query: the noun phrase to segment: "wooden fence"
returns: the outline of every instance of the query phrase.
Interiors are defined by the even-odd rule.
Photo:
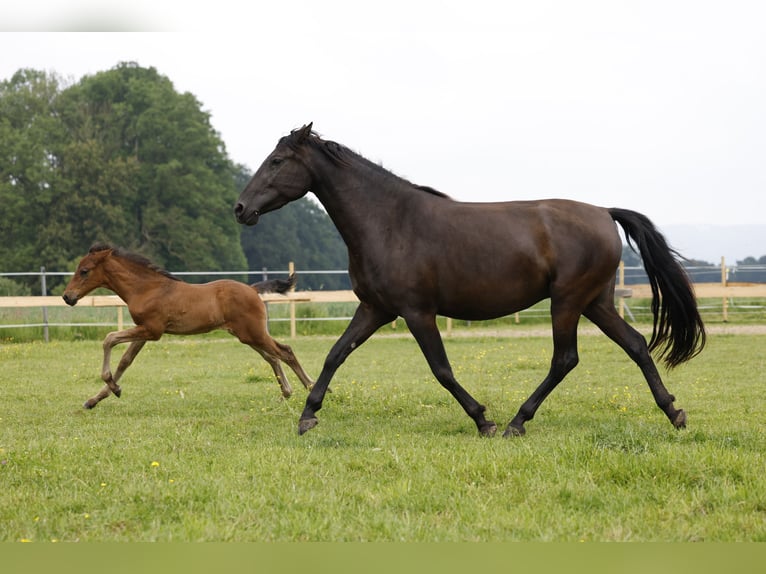
[[[297,332],[296,303],[330,303],[359,302],[353,291],[347,291],[295,291],[283,295],[270,293],[262,295],[263,300],[271,304],[290,304],[289,317],[291,337],[295,337]],[[732,298],[766,298],[766,284],[721,283],[696,283],[694,287],[697,298],[721,298],[723,302],[723,321],[728,320],[728,301]],[[61,296],[13,296],[11,297],[0,297],[0,308],[15,308],[28,307],[46,309],[50,307],[67,306]],[[78,303],[78,307],[114,307],[117,311],[117,328],[123,330],[125,302],[116,295],[84,296]],[[627,287],[620,285],[615,293],[621,314],[624,314],[625,299],[631,298],[642,299],[652,298],[649,285],[632,285]],[[452,330],[452,321],[447,318],[447,333]],[[46,322],[44,318],[44,337],[48,340]],[[517,313],[515,321],[519,321]]]

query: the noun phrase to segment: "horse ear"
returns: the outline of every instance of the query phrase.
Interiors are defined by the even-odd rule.
[[[298,132],[297,137],[298,143],[301,143],[307,139],[311,134],[312,130],[313,122],[310,122],[302,127]]]

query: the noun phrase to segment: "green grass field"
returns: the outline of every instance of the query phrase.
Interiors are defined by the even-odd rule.
[[[148,345],[122,380],[123,398],[109,397],[91,412],[80,405],[100,388],[101,341],[2,344],[0,353],[0,541],[766,541],[766,483],[764,441],[766,363],[764,335],[711,335],[703,355],[665,376],[665,383],[688,414],[688,429],[677,432],[655,405],[637,367],[604,336],[581,336],[581,363],[542,406],[524,437],[483,439],[452,397],[435,382],[411,337],[373,337],[341,367],[319,414],[320,426],[301,437],[296,432],[306,392],[288,370],[296,395],[284,402],[266,362],[232,338],[170,337]],[[458,380],[481,402],[502,429],[548,370],[550,337],[453,337],[445,341]],[[301,337],[290,343],[307,371],[315,377],[335,337]]]

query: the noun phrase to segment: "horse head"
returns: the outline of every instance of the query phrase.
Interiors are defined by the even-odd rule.
[[[276,147],[261,165],[240,195],[234,209],[238,223],[255,226],[261,214],[276,210],[288,203],[303,197],[311,188],[312,178],[305,157],[302,153],[303,145],[312,139],[312,122],[280,139]]]
[[[97,288],[105,285],[105,277],[101,265],[107,257],[111,254],[113,250],[110,246],[104,245],[94,245],[86,256],[82,258],[78,265],[74,275],[66,287],[63,296],[64,301],[71,306],[75,306],[78,300]]]

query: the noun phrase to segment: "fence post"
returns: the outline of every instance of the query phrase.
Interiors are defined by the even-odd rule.
[[[44,340],[47,344],[49,341],[48,311],[46,307],[42,307],[43,317],[43,330]],[[40,270],[41,278],[41,286],[42,296],[47,296],[47,287],[46,282],[45,267],[41,266]]]
[[[296,324],[296,314],[295,301],[292,301],[289,303],[290,307],[290,336],[292,339],[296,338],[297,333]],[[290,261],[288,265],[288,269],[290,276],[295,272],[294,262]]]
[[[725,257],[723,255],[721,258],[721,284],[725,287],[727,283],[727,273],[725,261]],[[724,296],[722,302],[723,322],[728,322],[728,299]]]
[[[621,260],[619,266],[619,287],[624,290],[625,284],[625,267],[624,260]],[[624,319],[625,313],[625,307],[624,298],[620,295],[618,304],[619,312],[619,316]]]

